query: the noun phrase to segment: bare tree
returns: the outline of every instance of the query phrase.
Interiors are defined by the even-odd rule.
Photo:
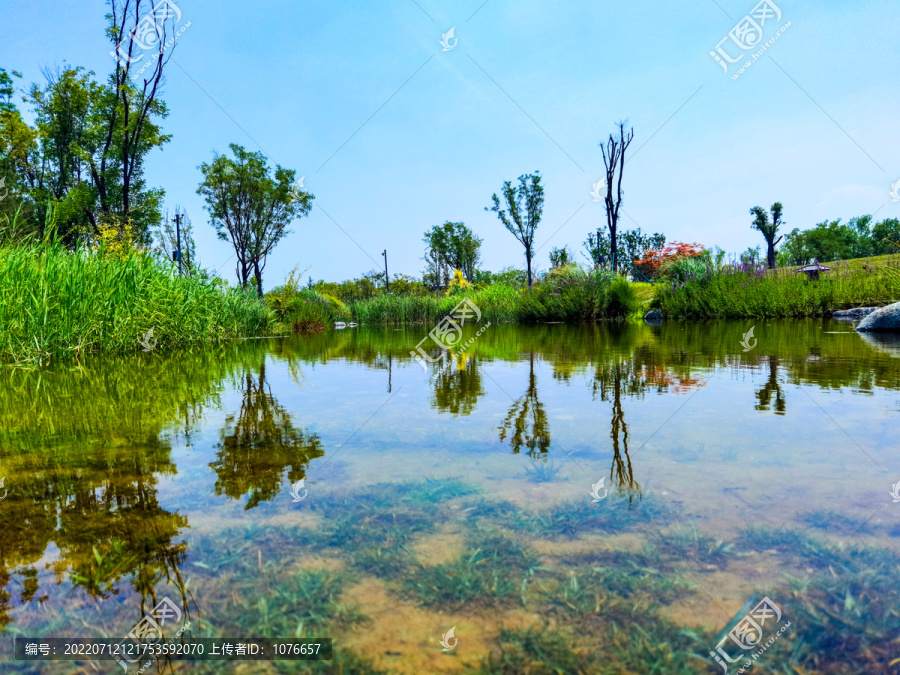
[[[617,260],[617,239],[616,234],[623,194],[622,189],[622,182],[625,160],[625,154],[634,137],[634,132],[632,127],[626,137],[624,130],[626,122],[619,122],[617,126],[619,131],[619,139],[615,138],[614,134],[610,134],[606,146],[600,144],[606,171],[606,187],[605,206],[610,237],[610,251],[612,270],[616,270]]]

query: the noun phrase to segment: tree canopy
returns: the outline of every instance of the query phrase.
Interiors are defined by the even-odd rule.
[[[288,225],[294,220],[307,215],[311,210],[314,197],[311,193],[292,189],[297,172],[276,165],[273,175],[262,152],[253,153],[236,144],[230,144],[233,157],[215,154],[212,163],[199,166],[204,178],[196,191],[206,200],[206,209],[219,238],[232,243],[237,260],[236,271],[240,283],[246,287],[253,277],[258,296],[262,298],[262,276],[268,255],[288,232]]]

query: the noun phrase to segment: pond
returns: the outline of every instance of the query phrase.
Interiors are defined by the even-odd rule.
[[[0,370],[0,614],[3,670],[10,672],[120,672],[114,661],[15,661],[13,637],[121,638],[166,597],[178,611],[166,632],[187,639],[205,637],[333,638],[333,661],[153,661],[143,672],[269,672],[696,673],[737,672],[748,661],[765,672],[895,672],[900,532],[898,437],[900,362],[888,347],[865,341],[846,323],[828,320],[756,321],[752,341],[744,338],[752,323],[489,326],[453,357],[433,363],[410,357],[427,328],[354,329],[175,352],[88,359],[43,370]]]

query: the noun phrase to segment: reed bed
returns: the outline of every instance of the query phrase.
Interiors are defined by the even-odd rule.
[[[142,349],[140,341],[152,330],[147,342],[161,348],[264,334],[268,324],[268,311],[252,292],[224,288],[221,280],[202,277],[184,277],[147,254],[136,253],[124,258],[107,257],[97,252],[72,252],[53,242],[0,247],[0,358],[5,361],[43,363],[55,358],[99,351],[124,353]]]

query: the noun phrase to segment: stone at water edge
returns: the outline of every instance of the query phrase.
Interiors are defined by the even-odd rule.
[[[652,310],[647,313],[643,317],[645,321],[663,321],[663,316],[661,310]]]
[[[831,318],[840,319],[861,320],[878,309],[878,307],[859,307],[851,309],[834,311]]]
[[[864,318],[856,328],[856,331],[863,332],[872,331],[895,332],[900,332],[900,301],[878,309]]]

